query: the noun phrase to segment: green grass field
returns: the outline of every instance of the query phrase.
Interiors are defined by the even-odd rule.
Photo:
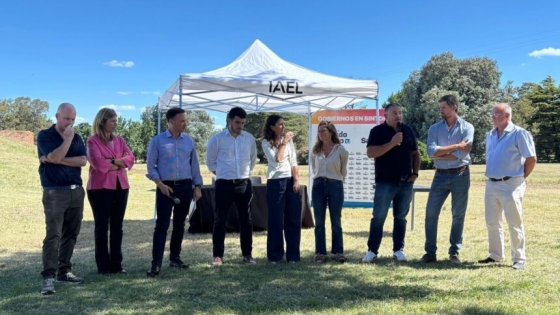
[[[323,265],[313,264],[314,238],[312,228],[302,231],[302,262],[294,265],[266,263],[266,232],[254,233],[254,256],[259,262],[255,267],[241,264],[238,234],[227,234],[225,264],[220,268],[211,268],[211,234],[184,235],[182,258],[192,266],[187,271],[171,270],[165,264],[159,279],[146,278],[146,272],[150,266],[153,225],[154,185],[145,178],[145,165],[137,165],[130,174],[131,189],[125,222],[123,243],[124,265],[129,275],[97,276],[94,255],[92,212],[86,199],[82,228],[73,258],[73,272],[86,278],[83,285],[57,285],[55,296],[40,295],[41,247],[45,229],[35,147],[0,138],[0,314],[326,314],[560,314],[560,202],[557,197],[560,186],[560,165],[538,164],[530,179],[524,201],[529,263],[523,272],[510,269],[510,259],[506,264],[489,266],[476,264],[476,260],[487,257],[487,236],[483,209],[484,166],[473,166],[471,188],[464,233],[464,247],[461,252],[462,265],[456,266],[446,262],[451,213],[449,199],[442,210],[438,239],[440,263],[425,265],[418,262],[423,253],[425,193],[417,193],[416,230],[407,232],[405,249],[409,263],[395,263],[391,258],[391,240],[389,236],[384,239],[380,251],[381,258],[372,264],[364,265],[359,262],[365,253],[371,209],[343,209],[345,251],[350,261],[342,266],[331,261]],[[434,171],[422,171],[418,183],[429,184]],[[393,220],[387,220],[385,234],[390,235]],[[206,183],[210,183],[208,171],[203,165]],[[264,165],[259,165],[256,174],[264,174]],[[506,235],[506,251],[509,260],[509,241]],[[84,180],[88,172],[84,169]]]

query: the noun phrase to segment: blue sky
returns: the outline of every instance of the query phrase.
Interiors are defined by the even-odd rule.
[[[483,56],[496,60],[502,75],[502,84],[512,79],[517,87],[524,82],[540,82],[549,74],[560,82],[560,24],[558,20],[560,1],[553,0],[517,1],[442,1],[419,0],[396,1],[300,1],[289,0],[275,1],[181,1],[177,0],[161,1],[57,1],[21,0],[0,3],[0,99],[27,96],[49,101],[51,118],[61,102],[72,102],[77,108],[79,120],[91,122],[101,106],[113,105],[123,117],[139,120],[142,108],[156,103],[158,95],[164,91],[183,73],[205,72],[227,65],[258,39],[286,60],[323,73],[345,77],[378,80],[380,88],[379,100],[383,103],[392,92],[398,91],[411,72],[426,63],[431,56],[449,51],[459,58]],[[210,112],[219,126],[226,120],[223,114]]]

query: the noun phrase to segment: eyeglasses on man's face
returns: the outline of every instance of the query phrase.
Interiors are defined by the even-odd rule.
[[[501,116],[505,114],[505,113],[492,112],[491,115],[492,117],[496,118]]]

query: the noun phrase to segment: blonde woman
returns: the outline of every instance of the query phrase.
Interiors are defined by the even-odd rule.
[[[87,193],[94,217],[95,225],[95,258],[99,274],[107,275],[117,273],[127,273],[122,267],[122,253],[123,223],[129,191],[129,185],[126,169],[131,169],[135,160],[134,156],[124,139],[114,134],[117,124],[117,113],[111,108],[102,108],[96,116],[93,125],[93,135],[87,140],[87,158],[90,164]],[[107,236],[110,230],[110,237]]]
[[[268,117],[263,128],[263,134],[262,147],[268,161],[267,182],[268,229],[267,246],[267,255],[269,262],[276,263],[282,260],[284,255],[284,238],[286,242],[286,262],[293,263],[300,261],[301,223],[301,217],[302,209],[298,176],[298,168],[295,148],[292,140],[294,135],[290,132],[284,134],[285,124],[282,116],[274,114]]]
[[[317,140],[312,150],[312,157],[311,157],[313,176],[312,198],[315,221],[315,252],[314,261],[321,264],[327,260],[327,254],[325,230],[325,224],[326,210],[328,205],[330,217],[332,236],[332,247],[331,251],[334,260],[340,263],[344,263],[348,259],[344,256],[343,239],[343,232],[341,222],[341,215],[344,199],[343,183],[347,173],[348,152],[342,145],[337,132],[335,125],[327,121],[322,121],[318,126],[318,133]]]

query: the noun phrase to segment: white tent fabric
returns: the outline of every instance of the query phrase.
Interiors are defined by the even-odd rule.
[[[174,107],[181,107],[186,110],[214,110],[222,112],[227,112],[233,107],[239,106],[245,109],[248,113],[277,111],[301,114],[309,114],[322,109],[336,110],[348,105],[367,100],[376,100],[378,93],[378,83],[373,80],[357,80],[332,76],[313,71],[283,60],[257,39],[245,52],[229,65],[212,71],[196,74],[184,74],[161,96],[158,104],[159,110],[164,110]]]

